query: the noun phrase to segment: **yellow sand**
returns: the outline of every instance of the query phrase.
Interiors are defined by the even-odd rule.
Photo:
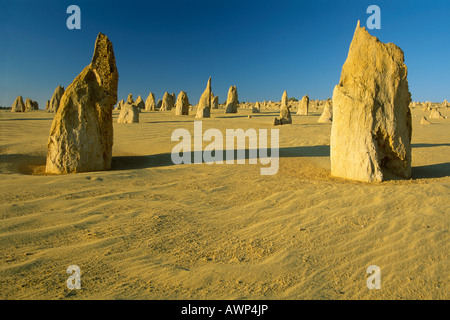
[[[173,129],[184,128],[193,133],[194,112],[189,116],[174,116],[173,112],[142,112],[139,124],[114,124],[113,171],[60,175],[43,175],[47,140],[53,115],[42,111],[27,113],[0,112],[0,196],[1,200],[0,257],[0,299],[449,299],[449,283],[450,145],[450,110],[441,110],[449,119],[430,119],[433,125],[419,125],[421,117],[429,114],[417,109],[413,109],[413,179],[369,184],[330,178],[329,140],[331,124],[318,124],[319,112],[306,116],[292,115],[294,125],[280,126],[280,167],[277,175],[260,176],[260,165],[211,165],[205,164],[173,165],[169,154],[176,143],[170,140]],[[203,119],[203,130],[215,127],[224,133],[227,128],[272,129],[273,118],[279,113],[265,110],[249,119],[250,110],[239,109],[238,115],[226,115],[220,110],[213,110],[212,119]],[[81,269],[82,290],[70,290],[66,286],[68,265],[78,265]],[[368,265],[378,265],[381,270],[381,290],[369,290],[366,285]],[[113,112],[116,123],[118,112]]]

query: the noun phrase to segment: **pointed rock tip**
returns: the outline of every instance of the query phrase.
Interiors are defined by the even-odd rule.
[[[100,32],[99,32],[96,39],[95,44],[93,57],[91,62],[95,62],[97,58],[100,58],[104,56],[104,54],[107,54],[108,58],[109,59],[113,58],[114,61],[110,61],[115,65],[115,62],[113,48],[112,43],[106,35]]]
[[[96,41],[97,42],[101,39],[105,39],[109,40],[107,36],[104,34],[100,32],[99,32],[97,36]]]
[[[104,34],[100,32],[99,32],[96,39],[95,43],[95,47],[94,51],[96,51],[99,46],[97,45],[102,41],[104,41],[109,42],[109,41],[108,37]]]
[[[359,31],[360,30],[365,30],[365,28],[363,27],[361,27],[360,22],[360,20],[358,20],[357,23],[355,30],[355,33]]]
[[[364,26],[361,26],[360,21],[359,19],[357,22],[357,23],[354,33],[354,37],[357,34],[365,34],[370,36],[373,37],[366,29]]]

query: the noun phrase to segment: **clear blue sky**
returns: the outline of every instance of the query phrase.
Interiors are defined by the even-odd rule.
[[[185,1],[102,1],[58,0],[48,1],[0,0],[0,106],[10,106],[18,94],[38,101],[41,109],[45,108],[45,101],[50,99],[55,87],[62,85],[66,88],[91,60],[95,40],[99,31],[106,34],[113,43],[119,75],[119,99],[125,99],[131,91],[136,99],[139,94],[145,99],[150,91],[154,92],[157,99],[161,99],[165,91],[178,93],[182,90],[186,91],[192,104],[197,103],[209,76],[212,76],[212,89],[222,103],[225,99],[230,85],[236,85],[240,101],[280,100],[283,91],[287,90],[289,97],[300,98],[307,93],[311,99],[325,99],[332,96],[333,87],[338,83],[342,66],[345,61],[358,18],[364,26],[368,17],[366,10],[369,5],[376,4],[381,8],[381,30],[368,30],[383,42],[393,42],[403,49],[409,73],[408,79],[413,101],[442,101],[450,98],[450,0],[398,1],[363,0],[347,1],[264,1],[229,0]],[[75,4],[81,8],[81,30],[67,30],[67,6]]]

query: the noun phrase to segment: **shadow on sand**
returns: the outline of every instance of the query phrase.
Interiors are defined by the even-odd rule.
[[[412,178],[414,179],[433,178],[441,178],[450,176],[450,161],[445,163],[436,164],[430,165],[413,167],[412,170]]]
[[[412,144],[412,148],[419,148],[434,147],[438,147],[445,146],[449,147],[450,145],[450,144],[446,143],[438,144],[427,144],[421,143],[419,144]]]
[[[53,118],[16,118],[4,119],[0,118],[0,121],[23,121],[23,120],[28,121],[45,120],[53,120]]]
[[[39,155],[15,154],[0,154],[0,173],[20,173],[30,175],[44,173],[45,169],[46,160],[46,156]]]
[[[46,156],[38,155],[10,154],[0,154],[0,173],[20,173],[29,175],[40,174],[44,174],[45,168]],[[163,154],[136,156],[113,156],[111,170],[129,170],[150,168],[171,166],[175,165],[172,160],[171,153],[161,153]],[[330,145],[317,145],[315,146],[285,147],[279,149],[279,158],[300,157],[330,157]],[[412,180],[431,178],[441,178],[450,176],[450,162],[436,164],[412,167]],[[259,152],[255,149],[234,149],[232,152],[234,160],[246,160],[259,158]],[[185,155],[193,164],[197,158],[200,159],[201,163],[205,163],[203,159],[203,152],[200,151],[196,152],[191,152]],[[440,144],[436,145],[428,144],[417,144],[413,147],[449,146],[447,144]],[[227,150],[220,150],[223,161],[227,159]],[[271,157],[271,150],[268,148],[268,156]],[[212,156],[216,156],[213,151]]]
[[[117,156],[112,158],[112,170],[120,170],[141,169],[155,167],[170,166],[174,165],[172,161],[170,153],[159,154],[146,156]],[[317,145],[315,146],[287,147],[279,149],[279,158],[298,157],[330,157],[330,145]],[[450,176],[450,162],[443,163],[424,166],[417,166],[412,168],[412,180],[431,178],[441,178]],[[258,158],[258,150],[241,150],[234,149],[234,159],[239,160],[245,159],[246,160]],[[187,157],[191,159],[191,163],[194,163],[196,155],[204,163],[202,156],[202,152],[191,152]],[[222,154],[222,159],[226,160],[226,150],[221,150]],[[415,147],[430,147],[434,145],[423,144],[419,146],[415,145]],[[397,180],[394,175],[387,180]],[[271,156],[269,148],[268,155]],[[214,152],[212,155],[215,156]]]
[[[118,170],[143,169],[145,168],[168,166],[174,165],[171,157],[171,153],[164,153],[162,154],[144,156],[115,156],[112,160],[112,170]],[[319,145],[317,146],[289,147],[279,149],[279,157],[329,157],[329,146],[325,145]],[[233,159],[238,160],[242,160],[257,159],[259,155],[257,149],[233,149]],[[201,159],[201,163],[205,163],[202,151],[196,151],[185,154],[185,157],[189,159],[191,163],[194,163],[196,158]],[[222,153],[221,158],[225,161],[227,158],[227,150],[221,150],[216,152]],[[268,149],[268,157],[272,156],[270,153],[270,149]],[[216,158],[216,154],[213,151],[212,156]]]
[[[160,121],[153,121],[141,122],[144,123],[156,124],[167,123],[182,123],[191,122],[193,121],[189,118],[188,117],[185,121],[181,120],[176,120]]]

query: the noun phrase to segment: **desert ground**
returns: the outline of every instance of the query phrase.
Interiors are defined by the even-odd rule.
[[[225,114],[223,109],[213,110],[211,119],[203,119],[203,129],[216,128],[225,133],[226,129],[280,129],[280,165],[277,175],[260,175],[261,164],[173,164],[169,153],[177,143],[170,140],[174,129],[185,128],[193,133],[195,110],[188,116],[175,116],[172,111],[160,112],[142,111],[139,124],[117,124],[118,111],[114,111],[114,138],[112,170],[62,175],[44,175],[49,132],[54,114],[41,111],[18,113],[0,110],[0,195],[1,199],[0,252],[0,299],[449,299],[449,287],[450,141],[450,108],[439,110],[448,119],[430,119],[432,125],[420,125],[420,119],[430,113],[418,108],[413,108],[412,163],[412,179],[365,183],[330,177],[330,124],[317,123],[321,110],[306,116],[292,114],[293,124],[274,127],[273,120],[280,112],[262,109],[260,114],[252,114],[250,109],[239,109],[238,114]],[[368,290],[366,268],[375,264],[381,269],[381,290]],[[81,270],[81,290],[68,290],[66,268],[77,264]]]

